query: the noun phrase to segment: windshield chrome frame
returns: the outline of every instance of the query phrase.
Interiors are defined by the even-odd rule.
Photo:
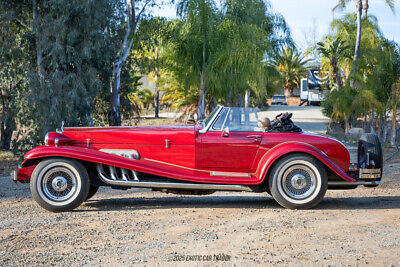
[[[209,123],[206,125],[200,130],[199,129],[199,133],[206,133],[211,126],[214,122],[217,116],[219,115],[223,108],[223,106],[219,105],[217,105],[218,110],[211,119]]]

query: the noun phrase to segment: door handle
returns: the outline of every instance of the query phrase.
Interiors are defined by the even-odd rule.
[[[247,138],[253,138],[258,139],[262,137],[261,135],[248,135]]]
[[[260,135],[248,135],[247,138],[251,138],[255,140],[253,141],[256,142],[256,143],[260,141],[262,136]]]

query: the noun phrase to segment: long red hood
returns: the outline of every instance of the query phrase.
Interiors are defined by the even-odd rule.
[[[194,126],[186,126],[151,126],[129,127],[87,127],[65,128],[63,134],[67,136],[74,141],[85,143],[89,140],[91,144],[138,144],[145,145],[143,144],[160,145],[165,144],[165,140],[167,139],[176,144],[183,145],[194,145],[195,141],[195,135]]]

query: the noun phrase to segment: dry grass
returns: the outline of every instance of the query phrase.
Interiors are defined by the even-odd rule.
[[[18,158],[16,157],[15,156],[11,151],[0,150],[0,160],[14,160]]]

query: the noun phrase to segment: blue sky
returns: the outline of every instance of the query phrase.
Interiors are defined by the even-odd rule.
[[[319,41],[322,37],[330,31],[330,23],[333,18],[332,9],[338,0],[270,0],[273,10],[282,14],[285,18],[291,30],[293,38],[301,49],[307,48],[308,44],[315,39]],[[394,0],[396,8],[395,14],[387,7],[384,0],[370,0],[370,5],[369,14],[376,16],[380,27],[386,38],[393,40],[400,44],[400,0]],[[175,10],[174,6],[164,6],[155,12],[158,15],[165,16],[170,18],[175,16]],[[353,12],[355,8],[354,3],[350,3],[346,11],[334,14],[337,18],[345,13]]]

